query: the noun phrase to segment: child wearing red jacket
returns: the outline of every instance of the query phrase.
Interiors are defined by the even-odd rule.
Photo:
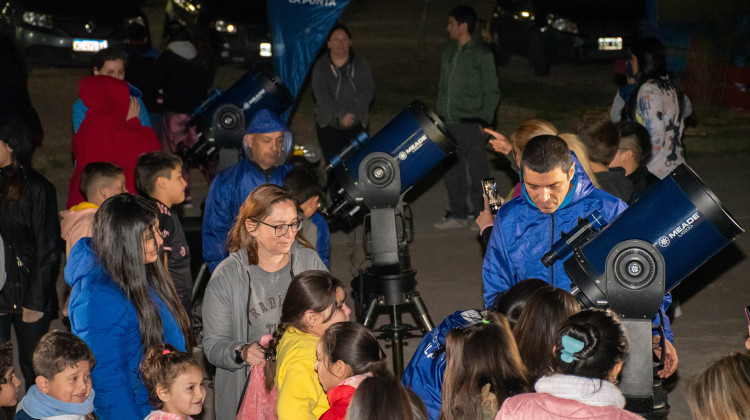
[[[79,96],[88,109],[84,119],[72,140],[72,150],[75,161],[75,166],[71,179],[66,209],[85,201],[79,189],[79,180],[84,167],[90,162],[111,162],[124,169],[127,191],[135,191],[134,172],[138,156],[147,152],[161,150],[162,146],[155,132],[150,128],[142,125],[138,117],[140,109],[137,99],[130,96],[130,90],[127,82],[108,76],[100,75],[83,78],[79,83]]]
[[[363,325],[353,322],[340,322],[330,326],[318,342],[316,352],[317,362],[315,366],[319,380],[328,397],[330,409],[323,414],[319,420],[344,420],[352,396],[358,385],[367,377],[375,374],[386,373],[386,357],[372,333]]]

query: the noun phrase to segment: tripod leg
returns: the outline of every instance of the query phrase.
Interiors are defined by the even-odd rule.
[[[380,301],[381,298],[378,296],[374,296],[368,303],[365,312],[365,314],[362,320],[362,324],[366,327],[370,329],[374,326],[374,323],[376,319],[376,311],[379,305],[381,304]]]
[[[425,333],[430,331],[434,329],[434,325],[419,292],[413,291],[408,295],[408,299],[412,306],[415,314],[417,317],[418,322],[420,322],[423,329]]]
[[[400,378],[402,375],[404,370],[403,351],[403,338],[400,331],[401,325],[401,316],[397,306],[394,306],[392,316],[392,327],[393,329],[391,347],[392,345],[392,353],[394,374]]]

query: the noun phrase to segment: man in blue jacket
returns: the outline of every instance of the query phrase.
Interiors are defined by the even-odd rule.
[[[565,272],[561,260],[548,269],[540,261],[541,257],[551,249],[552,244],[561,238],[561,232],[568,232],[577,225],[579,217],[585,217],[598,209],[609,223],[627,207],[624,202],[595,187],[563,140],[555,136],[539,136],[532,139],[524,150],[521,161],[522,186],[521,195],[502,206],[498,212],[483,264],[484,296],[485,308],[492,305],[491,299],[499,292],[507,290],[513,285],[526,278],[538,278],[567,291],[571,290],[571,280]]]
[[[595,187],[564,140],[556,136],[545,135],[532,138],[524,150],[521,160],[522,194],[501,207],[497,214],[482,268],[484,287],[483,293],[485,307],[491,307],[494,297],[524,279],[535,278],[546,281],[553,286],[567,291],[571,291],[571,281],[564,269],[562,261],[558,261],[548,268],[541,263],[542,256],[550,250],[553,243],[561,239],[561,232],[567,232],[576,227],[579,217],[584,218],[597,209],[609,223],[627,208],[623,201]],[[658,375],[665,378],[673,373],[677,365],[676,351],[668,342],[666,366]],[[674,338],[665,317],[665,337],[670,341]],[[671,302],[671,296],[666,294],[661,309],[666,310]]]
[[[226,247],[227,235],[233,224],[241,206],[252,191],[261,184],[270,183],[281,186],[292,166],[284,161],[293,147],[292,134],[278,116],[267,110],[261,110],[255,114],[247,129],[244,140],[246,158],[220,173],[212,182],[205,204],[202,234],[203,259],[211,272],[228,254]]]

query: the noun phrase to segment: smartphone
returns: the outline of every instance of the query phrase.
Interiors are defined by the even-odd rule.
[[[746,306],[745,309],[746,316],[748,320],[749,325],[750,323],[750,306]]]

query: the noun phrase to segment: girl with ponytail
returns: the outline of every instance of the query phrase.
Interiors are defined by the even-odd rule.
[[[528,418],[541,419],[603,418],[628,420],[642,417],[624,410],[625,398],[617,387],[617,379],[628,351],[628,343],[625,330],[614,312],[597,309],[588,309],[573,315],[558,329],[553,350],[555,370],[553,374],[540,378],[534,385],[536,393],[519,395],[506,400],[495,419],[524,419]]]
[[[326,395],[315,371],[317,346],[319,340],[330,326],[339,322],[348,321],[351,311],[345,303],[344,284],[326,271],[312,270],[296,275],[290,284],[283,303],[281,319],[269,343],[265,368],[266,386],[269,390],[275,384],[277,388],[277,415],[279,420],[317,419],[330,408]]]

